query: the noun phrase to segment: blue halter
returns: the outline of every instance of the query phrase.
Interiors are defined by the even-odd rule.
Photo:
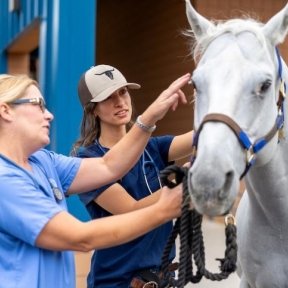
[[[242,179],[255,162],[256,158],[256,154],[274,137],[276,133],[282,129],[284,125],[284,102],[286,94],[286,86],[283,80],[282,75],[282,66],[281,57],[277,48],[276,47],[276,52],[278,63],[278,73],[280,81],[279,97],[277,102],[278,112],[275,123],[271,130],[263,137],[256,140],[254,144],[250,141],[249,137],[232,118],[224,114],[218,113],[211,113],[206,115],[200,125],[198,130],[195,132],[192,145],[193,149],[191,163],[193,163],[196,157],[199,135],[205,123],[210,122],[221,122],[225,124],[233,131],[242,147],[246,150],[247,154],[246,166],[244,171],[239,178]]]

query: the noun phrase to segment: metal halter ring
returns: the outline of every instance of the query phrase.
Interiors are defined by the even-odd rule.
[[[143,288],[147,287],[148,288],[153,288],[151,287],[155,288],[158,288],[159,287],[158,284],[154,281],[150,281],[146,283],[143,285]]]
[[[225,216],[225,225],[228,226],[229,224],[236,225],[236,221],[234,216],[231,214],[229,214]]]

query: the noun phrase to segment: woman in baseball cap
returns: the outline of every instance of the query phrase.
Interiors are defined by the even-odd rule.
[[[80,79],[78,89],[79,97],[84,110],[80,139],[75,143],[73,151],[78,156],[83,158],[90,157],[101,157],[111,149],[125,135],[133,123],[132,118],[133,113],[130,93],[130,89],[139,89],[140,85],[126,80],[120,71],[114,67],[107,65],[98,65],[87,70]],[[151,137],[142,155],[135,165],[125,176],[118,180],[95,190],[79,195],[81,200],[85,205],[91,217],[95,219],[123,213],[149,206],[158,200],[162,188],[158,172],[177,160],[186,157],[192,152],[192,132],[190,131],[185,134],[177,136],[168,135],[157,137]],[[158,277],[162,254],[167,240],[172,229],[172,221],[171,221],[132,241],[115,247],[95,251],[92,258],[91,269],[87,280],[88,288],[123,287],[142,287],[153,279],[145,279],[140,276],[139,271],[148,271],[148,275],[154,275]],[[155,129],[155,125],[147,126],[141,116],[137,116],[136,122],[138,126],[150,133]],[[170,279],[159,279],[159,286]],[[175,256],[175,249],[171,254],[170,261],[172,262]],[[122,160],[125,161],[125,153]]]

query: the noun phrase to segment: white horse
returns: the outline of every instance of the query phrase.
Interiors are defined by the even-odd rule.
[[[223,214],[231,208],[236,197],[239,186],[239,179],[244,175],[246,190],[237,209],[238,245],[238,268],[241,279],[240,288],[281,288],[288,287],[288,144],[285,134],[288,138],[287,100],[285,101],[285,82],[288,83],[287,67],[279,55],[277,45],[283,42],[288,30],[288,4],[265,24],[262,24],[250,19],[235,19],[217,23],[210,21],[197,13],[188,0],[186,0],[186,13],[195,38],[194,56],[197,66],[193,73],[192,80],[195,90],[195,111],[194,122],[196,133],[195,142],[195,160],[188,174],[188,182],[189,192],[196,209],[199,213],[213,216]]]

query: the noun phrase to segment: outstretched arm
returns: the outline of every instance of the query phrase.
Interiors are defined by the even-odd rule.
[[[146,207],[155,203],[159,200],[161,189],[155,192],[150,195],[138,200],[135,199],[126,191],[127,190],[118,183],[115,183],[109,187],[98,196],[94,201],[104,209],[114,215],[120,214],[133,211],[142,208]]]
[[[78,173],[69,190],[69,194],[74,193],[89,191],[113,181],[117,180],[127,173],[132,166],[136,163],[144,149],[151,135],[151,134],[135,124],[126,135],[101,158],[87,158],[83,159]],[[147,126],[153,126],[159,120],[163,118],[169,109],[175,110],[179,102],[186,103],[186,99],[184,94],[181,89],[190,79],[190,75],[189,73],[174,81],[167,89],[163,91],[160,95],[145,111],[141,116],[141,121]]]
[[[36,240],[36,245],[39,247],[52,250],[64,250],[87,251],[94,249],[100,249],[121,244],[129,241],[146,233],[160,225],[170,220],[179,216],[181,211],[182,193],[182,185],[179,185],[172,189],[165,187],[162,190],[160,199],[154,204],[142,209],[137,210],[132,212],[114,216],[106,217],[84,223],[79,221],[67,212],[62,212],[53,217],[46,225]]]
[[[192,153],[193,135],[193,131],[191,131],[184,134],[177,136],[175,136],[171,144],[169,151],[169,161],[173,161],[178,160],[190,155]]]

